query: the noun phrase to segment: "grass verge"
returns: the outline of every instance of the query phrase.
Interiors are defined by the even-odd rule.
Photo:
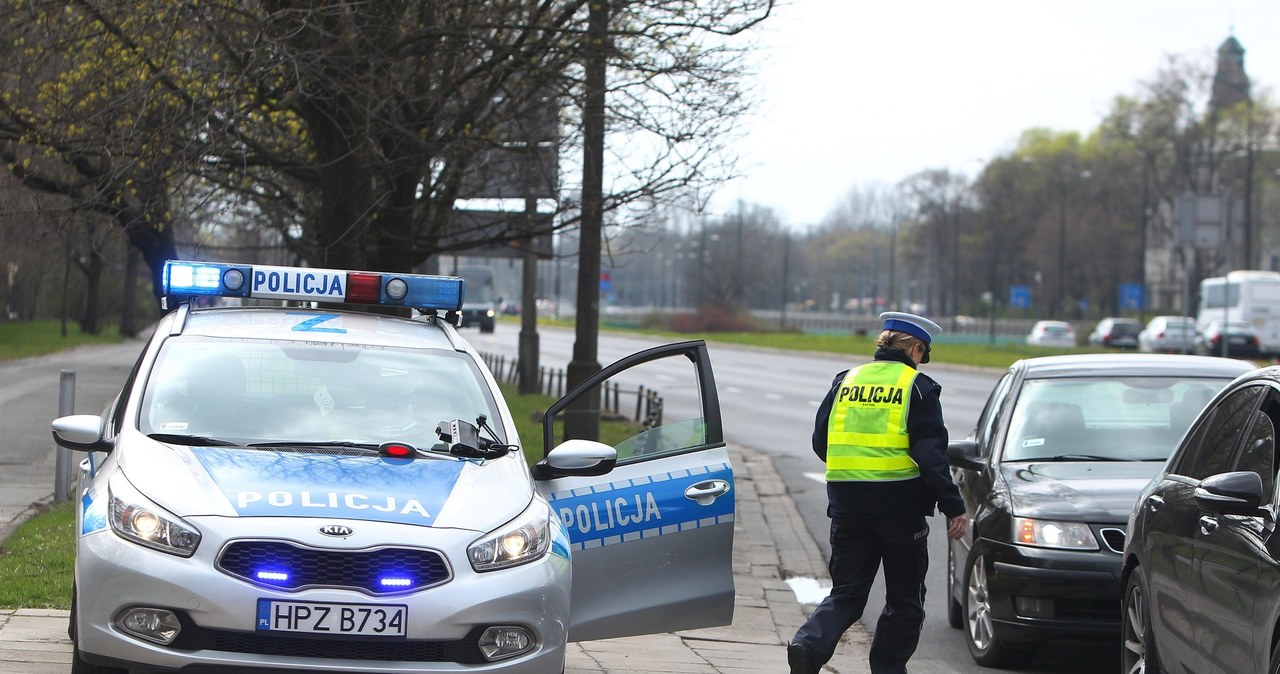
[[[31,357],[50,353],[85,344],[111,344],[120,342],[121,338],[114,326],[106,326],[98,335],[83,333],[75,323],[68,323],[66,337],[61,335],[61,322],[54,320],[42,320],[25,322],[0,322],[0,361]]]
[[[70,605],[75,546],[74,537],[75,514],[72,502],[65,502],[49,508],[37,514],[22,525],[0,546],[0,608],[28,608],[69,609]]]

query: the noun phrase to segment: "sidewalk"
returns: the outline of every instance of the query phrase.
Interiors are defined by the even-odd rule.
[[[806,531],[800,515],[768,456],[751,449],[730,447],[735,474],[736,514],[734,569],[736,596],[734,619],[730,626],[639,637],[569,644],[566,674],[610,673],[715,674],[762,672],[777,674],[788,671],[784,645],[813,607],[800,605],[784,579],[795,577],[826,579],[826,562],[819,548]],[[0,674],[68,674],[72,648],[66,636],[67,611],[21,610],[0,612]],[[870,638],[859,623],[849,632],[825,672],[848,674],[867,672],[866,653]],[[7,533],[16,522],[0,521],[0,533]]]

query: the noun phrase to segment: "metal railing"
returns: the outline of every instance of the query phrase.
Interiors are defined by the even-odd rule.
[[[656,389],[642,386],[632,389],[623,387],[620,383],[606,381],[603,386],[602,413],[617,420],[628,420],[652,428],[662,424],[663,408],[663,398]],[[480,356],[500,383],[518,384],[520,368],[518,358],[481,351]],[[566,380],[566,370],[539,366],[538,394],[559,398],[565,394]],[[635,401],[634,410],[627,405],[627,414],[623,414],[624,400],[629,403],[633,396]]]

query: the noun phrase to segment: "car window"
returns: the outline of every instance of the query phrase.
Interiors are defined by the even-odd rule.
[[[1205,403],[1230,380],[1213,378],[1093,376],[1029,379],[1024,382],[1010,421],[1008,436],[1002,455],[1004,461],[1050,460],[1072,456],[1105,460],[1161,461],[1166,459]]]
[[[709,441],[707,422],[703,415],[705,393],[699,389],[696,363],[681,354],[632,365],[614,378],[607,379],[587,395],[601,406],[600,440],[616,448],[618,465],[624,465],[657,457],[687,452],[707,445]],[[564,417],[574,409],[569,408],[556,415],[555,419],[563,439],[570,438],[563,426]]]
[[[1236,448],[1264,390],[1263,386],[1248,386],[1232,393],[1217,403],[1183,444],[1182,452],[1171,468],[1171,472],[1196,479],[1203,479],[1212,475],[1229,471],[1233,463]]]
[[[503,443],[506,435],[491,394],[474,362],[464,354],[445,350],[423,350],[282,341],[177,337],[166,341],[153,368],[143,400],[140,427],[142,432],[210,436],[218,439],[293,442],[323,440],[379,444],[393,440],[427,448],[441,443],[434,430],[440,422],[461,419],[474,423],[480,415]]]
[[[978,422],[976,437],[979,455],[986,457],[990,455],[993,440],[1005,407],[1005,400],[1013,380],[1013,375],[1007,372],[996,385]]]
[[[1265,405],[1263,410],[1255,411],[1248,433],[1245,437],[1240,458],[1234,470],[1255,472],[1262,478],[1265,501],[1260,505],[1269,505],[1274,502],[1275,476],[1275,425],[1270,415],[1274,413],[1274,409],[1268,410]]]

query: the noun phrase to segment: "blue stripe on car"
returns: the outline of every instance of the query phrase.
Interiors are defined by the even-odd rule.
[[[240,516],[330,517],[430,526],[449,497],[467,461],[428,459],[409,461],[371,457],[334,456],[291,452],[231,450],[215,447],[193,449],[193,453]]]
[[[696,483],[713,479],[721,479],[733,484],[732,467],[727,462],[716,466],[706,466],[683,471],[648,476],[551,494],[548,501],[568,531],[572,551],[624,542],[641,538],[649,538],[734,521],[734,494],[727,494],[704,506],[684,496],[685,489]]]

